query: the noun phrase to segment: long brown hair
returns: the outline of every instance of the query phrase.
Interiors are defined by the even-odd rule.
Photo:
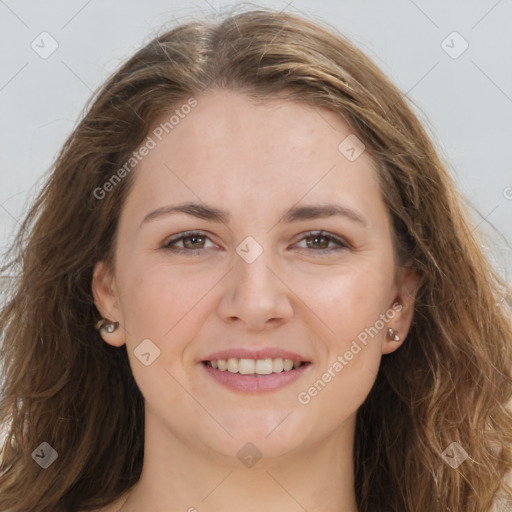
[[[463,200],[429,138],[404,96],[363,53],[327,24],[264,8],[228,15],[218,22],[208,19],[189,21],[157,37],[120,67],[91,100],[84,116],[63,146],[42,189],[23,220],[3,267],[15,275],[4,287],[5,301],[0,317],[3,390],[0,403],[0,424],[6,435],[0,462],[0,509],[15,512],[91,509],[110,504],[140,478],[144,449],[144,401],[131,373],[125,346],[117,349],[104,342],[94,327],[99,317],[91,292],[92,268],[101,259],[111,266],[117,222],[135,170],[125,176],[100,200],[95,193],[118,171],[140,145],[158,116],[216,86],[264,99],[278,95],[312,106],[327,108],[342,117],[362,139],[377,165],[382,196],[390,212],[398,264],[415,268],[422,278],[407,342],[397,351],[384,357],[374,386],[358,412],[354,456],[357,501],[361,512],[370,512],[379,507],[396,512],[489,511],[506,473],[512,469],[512,416],[507,406],[512,396],[512,356],[511,291],[486,259]],[[46,441],[58,455],[55,462],[43,470],[32,455]],[[441,455],[454,442],[468,453],[468,459],[455,469]]]

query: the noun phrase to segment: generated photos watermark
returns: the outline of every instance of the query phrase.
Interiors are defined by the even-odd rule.
[[[109,192],[129,173],[135,168],[140,161],[150,153],[163,139],[165,135],[170,133],[192,110],[198,103],[196,99],[192,97],[178,109],[176,109],[167,121],[160,123],[147,137],[145,141],[119,169],[100,187],[96,187],[93,192],[94,197],[99,200],[104,199]]]
[[[396,313],[401,311],[403,307],[401,303],[396,303],[384,313],[380,314],[379,319],[371,326],[366,328],[358,334],[357,340],[353,340],[348,350],[342,355],[338,355],[336,359],[318,379],[306,390],[299,392],[297,397],[300,404],[306,405],[326,387],[329,382],[339,374],[342,370],[368,343],[368,337],[373,338],[384,329],[388,322],[396,316]]]

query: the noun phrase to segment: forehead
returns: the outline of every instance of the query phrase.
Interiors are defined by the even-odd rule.
[[[169,123],[172,112],[159,117],[149,133],[155,145],[137,166],[132,203],[167,203],[173,200],[204,200],[215,197],[220,205],[227,202],[234,206],[271,209],[274,204],[282,208],[284,202],[296,202],[303,198],[313,200],[357,199],[369,204],[379,198],[373,161],[365,151],[354,160],[348,158],[341,150],[354,139],[354,132],[338,115],[327,110],[279,98],[257,101],[243,94],[219,89],[197,96],[195,108],[184,110]]]

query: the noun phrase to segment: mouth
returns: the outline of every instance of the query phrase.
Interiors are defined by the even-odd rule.
[[[208,376],[224,387],[240,393],[253,394],[275,391],[292,383],[309,371],[312,365],[310,361],[295,360],[276,357],[277,358],[254,359],[242,358],[212,359],[200,361]]]
[[[309,361],[295,361],[291,359],[275,358],[256,359],[240,358],[230,358],[226,359],[207,360],[202,361],[203,365],[219,371],[225,371],[236,374],[262,377],[283,372],[291,372],[303,366],[311,364]]]

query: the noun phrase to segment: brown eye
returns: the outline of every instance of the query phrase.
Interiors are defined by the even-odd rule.
[[[182,238],[183,244],[185,248],[192,249],[203,248],[202,245],[204,245],[205,237],[201,236],[194,235]],[[189,243],[186,242],[188,241]]]
[[[349,244],[338,238],[333,235],[322,232],[312,232],[306,234],[301,241],[305,240],[306,246],[305,248],[314,250],[321,253],[324,252],[328,252],[337,251],[350,248]]]
[[[205,234],[200,232],[184,232],[169,239],[161,248],[178,253],[197,254],[204,250],[215,245],[210,241],[211,246],[205,246],[206,242],[209,241],[209,237]]]
[[[307,243],[308,248],[325,249],[327,249],[331,240],[327,237],[323,235],[314,235],[306,238],[311,241],[311,243]]]

